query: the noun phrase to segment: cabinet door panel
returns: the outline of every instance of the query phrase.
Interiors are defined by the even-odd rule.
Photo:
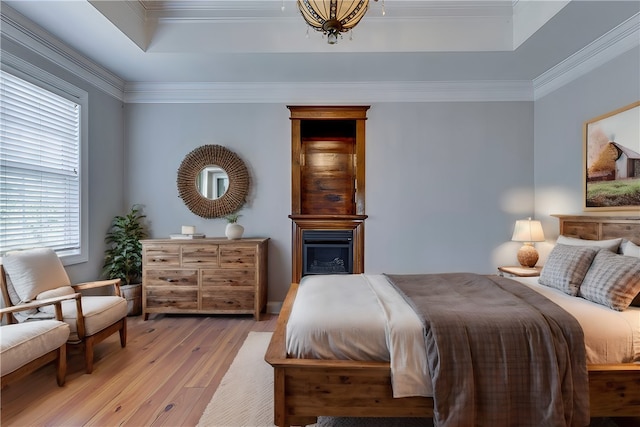
[[[198,270],[158,270],[150,269],[146,271],[145,282],[145,286],[150,287],[191,287],[198,288]]]
[[[254,286],[256,282],[255,277],[255,269],[208,269],[202,271],[202,286],[205,287],[230,286]]]
[[[231,289],[218,288],[214,291],[204,290],[202,292],[202,310],[241,310],[252,311],[254,307],[254,293],[253,288],[241,289],[235,287]]]
[[[220,266],[223,268],[234,268],[251,267],[255,266],[256,254],[255,246],[220,246]]]
[[[182,266],[185,267],[197,268],[207,266],[218,267],[218,245],[204,245],[200,246],[190,245],[184,245],[182,249]]]

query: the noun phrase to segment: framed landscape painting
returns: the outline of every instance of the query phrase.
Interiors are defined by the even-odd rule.
[[[640,214],[640,101],[587,121],[584,126],[584,211],[597,210],[625,210]]]

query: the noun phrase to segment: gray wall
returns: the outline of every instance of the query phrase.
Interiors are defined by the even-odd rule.
[[[535,102],[372,103],[367,122],[367,158],[365,266],[367,272],[409,273],[414,272],[459,271],[494,272],[497,265],[515,262],[515,253],[519,245],[509,241],[515,220],[534,214],[542,221],[549,243],[557,236],[557,222],[550,213],[582,213],[582,128],[584,121],[640,99],[640,55],[637,47]],[[73,281],[92,280],[99,274],[104,250],[104,235],[113,216],[124,213],[133,202],[143,204],[151,226],[152,237],[163,237],[180,230],[180,225],[194,225],[209,236],[223,236],[225,220],[206,220],[193,215],[178,197],[175,179],[178,166],[188,152],[203,144],[221,144],[235,151],[246,161],[253,179],[252,191],[241,218],[247,236],[266,236],[271,238],[269,257],[269,301],[282,301],[291,277],[290,172],[290,131],[289,112],[284,104],[124,104],[79,78],[3,38],[3,48],[89,92],[90,112],[89,175],[90,262],[67,268]],[[545,245],[537,245],[544,256]]]
[[[365,272],[406,272],[469,271],[492,273],[499,263],[514,262],[517,246],[509,242],[514,221],[533,214],[533,102],[456,103],[374,103],[368,113],[366,145],[366,212],[369,216],[365,223]],[[240,222],[245,228],[245,236],[270,237],[269,258],[269,301],[282,301],[291,279],[291,220],[290,130],[289,111],[284,104],[126,104],[125,109],[126,124],[127,202],[143,204],[151,223],[153,237],[159,238],[180,231],[180,225],[195,225],[197,230],[211,236],[224,236],[225,220],[203,219],[191,213],[177,196],[176,171],[187,152],[203,144],[221,144],[236,152],[248,165],[253,182],[249,203],[242,211]]]
[[[551,214],[583,214],[583,151],[584,143],[583,128],[586,121],[640,100],[640,48],[634,48],[535,102],[535,123],[534,134],[535,158],[535,196],[536,216],[543,221],[543,226],[548,242],[554,241],[558,234],[558,222]],[[548,253],[551,243],[545,245],[538,245],[542,258]],[[623,214],[619,211],[603,211],[602,214]],[[640,210],[630,212],[640,216]]]
[[[101,271],[105,247],[104,238],[113,217],[122,213],[125,207],[123,190],[124,186],[124,121],[122,102],[103,92],[67,71],[9,40],[2,38],[2,49],[88,92],[89,106],[89,127],[88,131],[89,143],[88,151],[89,163],[88,167],[89,207],[89,262],[68,266],[67,271],[73,283],[85,281],[96,280]]]

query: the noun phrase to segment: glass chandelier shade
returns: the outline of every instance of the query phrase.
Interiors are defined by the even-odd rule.
[[[356,26],[368,10],[369,0],[298,0],[297,2],[300,12],[305,20],[312,28],[325,34],[329,44],[337,44],[338,34],[349,31]]]

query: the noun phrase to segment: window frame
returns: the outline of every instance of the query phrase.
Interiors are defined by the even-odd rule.
[[[65,98],[80,105],[80,127],[79,158],[79,187],[80,203],[79,207],[80,229],[80,248],[76,250],[58,251],[57,253],[64,265],[78,264],[88,261],[89,244],[88,201],[88,131],[89,101],[87,92],[54,75],[35,66],[3,50],[0,50],[0,69],[52,93]]]

